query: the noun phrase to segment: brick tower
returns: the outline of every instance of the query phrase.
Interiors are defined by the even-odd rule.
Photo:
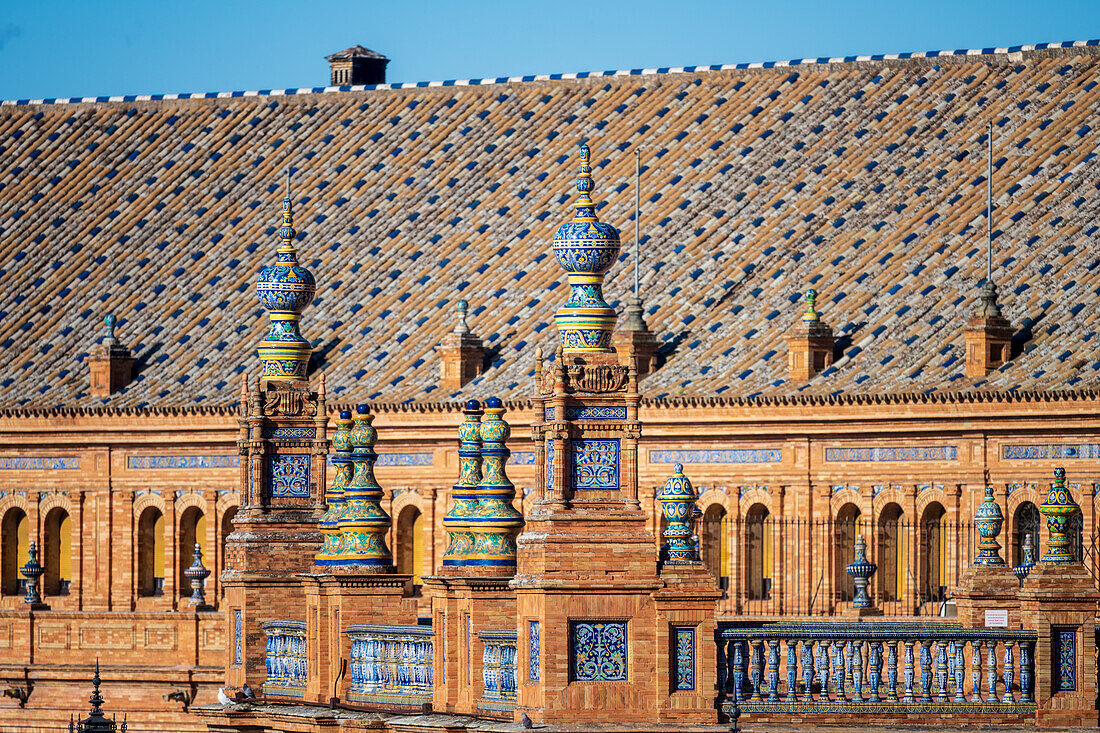
[[[258,350],[263,370],[253,383],[242,377],[239,439],[241,504],[226,542],[226,566],[222,576],[226,599],[229,647],[226,671],[227,685],[238,688],[246,683],[258,690],[266,677],[265,639],[261,623],[280,618],[294,618],[294,609],[304,604],[301,586],[292,574],[310,571],[323,536],[316,527],[322,512],[328,442],[326,438],[327,419],[323,373],[314,391],[306,374],[311,347],[298,331],[301,312],[312,300],[315,290],[314,276],[298,263],[293,242],[296,234],[292,219],[292,205],[288,194],[282,205],[282,224],[278,231],[281,241],[275,262],[261,271],[257,287],[260,303],[269,312],[270,328]]]
[[[679,719],[684,713],[713,715],[715,581],[698,561],[683,556],[660,564],[654,540],[638,501],[638,369],[633,357],[621,360],[611,346],[616,313],[602,298],[603,277],[619,255],[619,232],[596,217],[588,146],[582,146],[576,213],[554,236],[554,252],[569,279],[570,297],[555,315],[560,341],[554,361],[543,364],[539,358],[535,372],[542,418],[533,428],[540,471],[534,508],[518,541],[518,569],[512,584],[517,594],[519,656],[532,661],[518,673],[519,707],[534,719],[549,723],[638,722]]]

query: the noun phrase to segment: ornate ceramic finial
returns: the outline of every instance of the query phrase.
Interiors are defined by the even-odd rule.
[[[448,547],[441,562],[446,567],[464,566],[474,549],[474,535],[471,529],[471,520],[478,514],[478,486],[481,479],[481,453],[480,420],[483,413],[479,401],[472,399],[465,402],[464,419],[459,428],[459,446],[460,476],[452,488],[453,507],[443,519],[443,524],[448,533]]]
[[[326,496],[327,510],[321,517],[318,524],[324,536],[324,541],[314,560],[316,565],[328,565],[339,564],[342,547],[342,535],[339,528],[339,520],[343,511],[346,489],[351,482],[353,474],[353,462],[351,440],[353,422],[351,410],[342,410],[339,415],[332,441],[333,456],[331,460],[335,468],[335,476]]]
[[[114,314],[109,313],[104,317],[105,335],[101,343],[107,346],[116,346],[120,344],[115,334],[116,320]]]
[[[356,413],[350,437],[354,467],[354,474],[344,493],[344,507],[337,523],[342,536],[339,559],[335,564],[363,566],[384,571],[392,568],[392,555],[386,544],[385,536],[391,525],[391,518],[380,505],[383,493],[373,474],[374,466],[377,456],[373,449],[377,438],[377,431],[372,425],[374,417],[366,404],[356,405]]]
[[[975,518],[975,524],[981,539],[979,543],[979,554],[972,564],[984,566],[1002,566],[1006,563],[999,554],[1001,546],[996,539],[1000,532],[1003,525],[1003,514],[993,495],[993,490],[992,486],[986,486],[983,500],[978,507]]]
[[[312,302],[315,291],[315,281],[312,272],[298,264],[293,241],[297,233],[293,226],[292,207],[289,192],[282,205],[282,224],[278,231],[281,243],[278,249],[276,262],[261,270],[257,288],[260,304],[269,311],[270,329],[258,349],[262,367],[262,379],[294,382],[303,385],[307,382],[307,366],[312,350],[310,344],[298,331],[302,310]]]
[[[871,608],[874,604],[868,592],[870,579],[877,570],[877,565],[866,558],[866,544],[862,534],[857,536],[855,547],[855,560],[846,567],[846,573],[854,579],[855,591],[852,606],[858,609]]]
[[[694,523],[697,494],[689,479],[683,474],[683,464],[675,463],[672,477],[667,480],[663,488],[657,493],[656,498],[661,505],[667,525],[663,533],[664,544],[661,558],[672,564],[696,562],[699,558],[693,539],[692,523]]]
[[[805,323],[815,323],[820,321],[820,316],[815,307],[818,293],[815,289],[809,289],[805,295],[805,299],[806,309],[803,314],[801,320]]]
[[[1029,532],[1024,534],[1022,552],[1023,556],[1021,564],[1015,567],[1013,571],[1018,578],[1022,581],[1028,576],[1035,563],[1034,556],[1034,549],[1033,545],[1034,539],[1032,534]]]
[[[577,184],[579,195],[575,204],[576,211],[572,220],[560,226],[554,237],[553,248],[560,266],[567,272],[570,289],[569,300],[554,314],[562,345],[566,350],[607,352],[611,350],[611,340],[616,318],[615,312],[604,300],[602,290],[604,275],[614,262],[620,251],[619,233],[613,226],[599,221],[591,194],[594,187],[589,163],[590,153],[588,145],[582,145],[580,155],[580,172]]]
[[[212,573],[202,564],[202,553],[200,544],[196,542],[193,557],[193,564],[182,574],[191,582],[192,594],[189,600],[191,606],[200,609],[206,607],[204,592],[205,579]]]
[[[20,570],[21,574],[28,580],[24,603],[30,606],[31,610],[43,610],[48,608],[43,602],[38,589],[38,580],[45,572],[45,568],[38,562],[36,543],[32,541],[29,545],[27,563]]]
[[[478,507],[476,516],[473,520],[474,531],[474,549],[466,564],[497,568],[505,572],[514,571],[516,564],[516,537],[524,523],[523,516],[512,505],[515,495],[515,487],[506,474],[506,464],[511,451],[505,446],[510,434],[510,426],[503,418],[505,409],[499,397],[491,397],[485,400],[484,416],[479,427],[479,435],[482,445],[482,476],[477,486]]]
[[[1041,558],[1042,563],[1062,564],[1076,562],[1070,550],[1070,541],[1067,535],[1068,525],[1073,516],[1081,511],[1065,484],[1065,472],[1063,467],[1054,468],[1055,480],[1044,503],[1039,506],[1039,511],[1045,516],[1050,535],[1047,544],[1047,551]]]
[[[466,320],[468,308],[468,304],[466,300],[459,300],[456,304],[456,310],[458,314],[458,323],[453,332],[456,334],[464,334],[469,333],[469,328]]]

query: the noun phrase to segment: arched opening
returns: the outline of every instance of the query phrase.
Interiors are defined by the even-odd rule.
[[[218,567],[219,571],[226,569],[226,549],[227,539],[233,530],[233,520],[237,513],[239,507],[232,507],[223,512],[221,523],[221,545],[219,549],[219,560]],[[224,586],[219,586],[220,594],[224,595]]]
[[[904,596],[906,568],[906,534],[902,528],[903,510],[897,503],[889,503],[880,511],[877,538],[877,561],[879,565],[878,575],[883,602],[897,602]]]
[[[924,602],[945,600],[947,581],[947,539],[943,524],[943,518],[947,512],[938,502],[931,502],[925,509],[922,515],[920,524],[921,554],[920,594]]]
[[[723,590],[727,590],[729,573],[728,562],[728,524],[726,520],[727,512],[721,504],[713,504],[704,511],[701,541],[702,559],[709,571],[718,579],[720,586]]]
[[[424,556],[423,522],[421,512],[414,506],[406,506],[399,514],[395,539],[396,551],[396,562],[399,573],[413,575],[412,581],[414,585],[420,585],[422,581],[420,575],[423,566]]]
[[[754,504],[748,511],[745,522],[745,587],[747,600],[767,600],[771,598],[773,557],[772,536],[772,522],[767,508],[761,504]]]
[[[68,513],[60,507],[55,507],[47,513],[44,524],[42,562],[45,571],[43,577],[43,594],[49,596],[61,596],[69,594],[72,562],[71,553],[71,521]]]
[[[147,597],[163,595],[165,572],[165,539],[163,514],[155,507],[147,507],[138,518],[138,562],[137,589],[138,595]]]
[[[29,560],[29,521],[25,512],[16,506],[6,512],[0,525],[0,540],[2,547],[0,555],[0,587],[4,595],[18,595],[25,592],[25,583],[18,570]]]
[[[178,534],[179,540],[178,551],[178,562],[176,580],[177,592],[179,596],[185,598],[190,596],[192,592],[190,581],[182,574],[194,563],[194,550],[197,542],[205,559],[208,551],[206,544],[206,523],[205,516],[199,508],[193,506],[186,509],[180,517]]]
[[[1029,501],[1023,501],[1016,509],[1013,515],[1013,528],[1011,558],[1012,566],[1016,567],[1024,563],[1025,549],[1030,546],[1032,561],[1038,563],[1040,556],[1039,548],[1040,544],[1041,516],[1036,505]]]
[[[846,573],[846,567],[855,560],[855,543],[856,537],[859,532],[859,520],[861,513],[859,507],[852,503],[846,503],[840,509],[834,522],[834,539],[833,543],[834,563],[834,586],[837,602],[849,602],[853,600],[855,593],[854,579]]]

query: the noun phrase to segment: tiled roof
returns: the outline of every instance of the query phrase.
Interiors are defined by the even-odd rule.
[[[358,58],[362,58],[390,60],[383,55],[359,45],[357,45],[344,50],[330,55],[325,58],[329,61],[344,60]]]
[[[5,105],[0,111],[0,269],[9,294],[0,305],[0,342],[8,359],[0,379],[0,407],[89,406],[87,356],[108,310],[119,316],[118,335],[139,357],[138,379],[110,405],[225,404],[234,400],[241,371],[254,372],[266,318],[254,295],[255,274],[274,257],[283,168],[294,166],[299,258],[318,278],[317,300],[304,312],[302,332],[313,341],[333,401],[444,401],[434,347],[452,326],[455,299],[471,301],[471,325],[490,350],[492,366],[461,394],[526,396],[535,345],[554,343],[553,312],[565,297],[564,277],[549,251],[553,229],[569,217],[577,141],[584,136],[592,147],[600,218],[624,230],[624,251],[605,288],[609,301],[624,300],[631,278],[633,148],[643,146],[642,282],[649,323],[663,341],[666,364],[641,383],[647,395],[748,395],[1095,388],[1100,381],[1096,344],[1100,259],[1093,253],[1098,210],[1095,118],[1100,100],[1097,50],[1084,46],[1065,49],[734,70],[595,75],[590,78],[306,94],[260,94],[188,100]],[[1005,314],[1022,333],[1020,355],[976,386],[963,377],[963,327],[984,272],[984,141],[987,120],[996,122],[996,277]],[[820,292],[819,309],[840,338],[844,357],[808,385],[787,383],[785,334],[801,313],[799,295],[811,285]]]

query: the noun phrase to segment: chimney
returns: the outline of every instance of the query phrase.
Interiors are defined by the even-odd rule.
[[[466,321],[468,306],[466,300],[459,300],[456,305],[459,321],[453,332],[445,336],[439,347],[441,358],[441,366],[440,381],[443,388],[450,391],[455,391],[481,374],[483,369],[483,361],[485,352],[481,339],[471,333]]]
[[[384,84],[386,67],[389,62],[389,58],[358,45],[352,47],[326,57],[330,65],[330,86],[346,86]]]
[[[114,314],[108,314],[105,318],[106,334],[99,344],[93,348],[89,359],[90,371],[91,393],[93,397],[107,397],[125,388],[131,381],[134,360],[129,349],[122,345],[115,336],[114,331],[116,320]]]
[[[997,301],[997,289],[991,281],[987,280],[981,289],[979,305],[973,316],[968,322],[964,332],[966,351],[966,377],[979,380],[1010,360],[1013,329],[1008,320],[1003,317]]]
[[[628,300],[625,310],[625,318],[620,329],[613,334],[613,344],[622,364],[628,366],[629,354],[633,353],[639,379],[656,370],[657,340],[655,334],[649,330],[643,316],[644,313],[641,298],[632,295]]]
[[[817,293],[811,288],[805,295],[806,310],[788,338],[788,356],[789,380],[796,382],[806,382],[833,363],[834,338],[831,328],[821,320],[820,315],[815,308]]]

